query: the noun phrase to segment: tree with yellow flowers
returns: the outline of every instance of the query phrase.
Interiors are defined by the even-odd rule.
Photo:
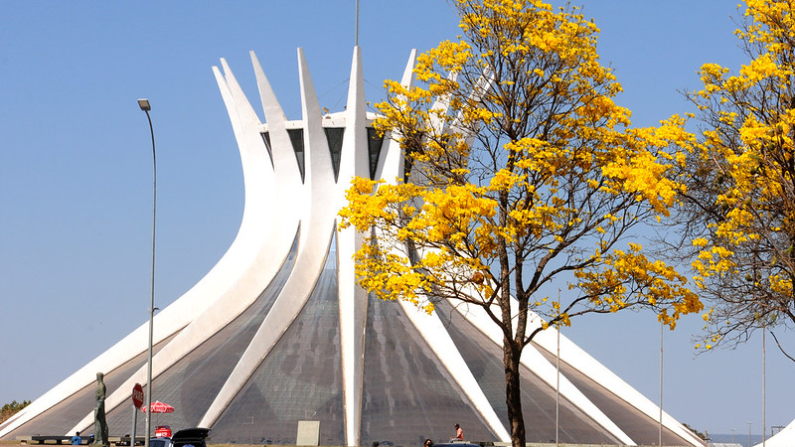
[[[685,157],[675,150],[692,138],[683,128],[683,119],[674,116],[656,128],[630,128],[630,112],[613,102],[621,87],[611,70],[600,63],[596,50],[598,28],[573,8],[556,9],[538,0],[454,0],[463,34],[457,42],[445,42],[419,57],[415,72],[420,85],[407,88],[387,80],[388,99],[377,106],[382,115],[375,125],[399,142],[405,156],[405,177],[388,183],[358,177],[347,194],[348,204],[341,212],[343,226],[353,226],[368,237],[356,257],[359,285],[383,300],[408,300],[430,312],[442,301],[481,307],[502,331],[508,419],[514,447],[524,447],[527,436],[521,405],[520,360],[524,349],[538,333],[552,325],[569,325],[572,317],[589,313],[608,313],[645,306],[657,310],[661,321],[673,328],[681,315],[703,309],[698,297],[686,287],[687,279],[664,262],[649,258],[633,233],[647,222],[666,218],[684,187],[672,178]],[[566,299],[548,296],[552,290],[567,287]]]
[[[705,298],[716,304],[708,315],[706,349],[720,343],[732,344],[745,341],[755,329],[795,324],[795,296],[792,289],[795,275],[795,152],[793,141],[795,137],[795,0],[746,0],[743,25],[736,32],[750,61],[741,67],[738,74],[730,75],[729,69],[709,62],[699,69],[704,88],[690,93],[688,97],[697,107],[702,126],[698,143],[691,146],[684,179],[688,187],[682,221],[687,222],[686,242],[693,248],[695,258],[696,282]]]

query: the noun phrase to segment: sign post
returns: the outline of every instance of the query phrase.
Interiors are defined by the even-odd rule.
[[[133,408],[132,429],[130,441],[130,446],[133,447],[136,445],[136,437],[137,415],[138,411],[143,404],[144,397],[144,393],[141,385],[137,383],[133,386],[132,394]]]

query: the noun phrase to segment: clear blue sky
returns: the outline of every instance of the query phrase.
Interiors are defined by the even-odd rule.
[[[345,98],[354,38],[354,1],[240,1],[233,2],[185,1],[100,2],[0,1],[0,277],[0,359],[0,403],[36,398],[144,322],[148,316],[151,220],[151,151],[148,124],[135,99],[150,98],[158,151],[157,305],[163,308],[195,284],[219,259],[236,235],[243,204],[241,169],[234,137],[210,68],[225,57],[257,107],[258,103],[248,50],[255,50],[289,118],[300,118],[295,48],[303,46],[322,106],[339,111]],[[635,125],[651,125],[671,114],[690,110],[677,90],[699,87],[695,71],[704,62],[718,62],[737,69],[743,60],[733,33],[736,2],[721,0],[684,1],[585,0],[585,14],[594,18],[602,31],[599,49],[604,62],[611,62],[626,92],[617,101],[633,110]],[[685,320],[674,333],[665,332],[664,408],[676,418],[703,432],[747,434],[750,420],[754,434],[762,432],[762,358],[760,337],[735,351],[723,350],[695,357],[691,336],[700,330],[700,318]],[[382,98],[382,79],[400,77],[411,48],[425,50],[457,34],[457,19],[443,0],[361,1],[360,36],[368,98],[373,102]],[[653,314],[631,314],[575,320],[567,335],[654,402],[659,401],[660,331]],[[788,424],[795,416],[795,390],[790,386],[795,366],[767,344],[767,426]]]

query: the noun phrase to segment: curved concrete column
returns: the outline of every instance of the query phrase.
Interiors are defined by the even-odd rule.
[[[393,183],[398,179],[402,181],[404,174],[404,154],[398,143],[388,135],[384,135],[384,148],[378,162],[376,173],[376,179],[382,179],[389,183]],[[410,55],[401,80],[401,85],[407,89],[411,89],[414,85],[415,76],[413,71],[417,58],[417,49],[411,51]]]
[[[303,309],[320,275],[331,241],[334,229],[334,221],[337,211],[333,195],[335,186],[330,154],[321,125],[321,115],[314,88],[302,51],[298,50],[303,110],[303,121],[305,164],[305,181],[301,189],[305,199],[298,203],[303,204],[298,250],[292,275],[288,279],[262,323],[227,380],[198,425],[210,428],[234,398]]]
[[[359,446],[364,353],[364,331],[367,308],[367,293],[357,285],[353,257],[361,246],[363,238],[353,227],[337,231],[338,275],[338,284],[340,315],[340,329],[345,417],[345,425],[347,446]],[[350,78],[350,84],[345,117],[345,128],[336,193],[336,208],[338,212],[345,204],[345,192],[350,186],[354,176],[369,177],[369,163],[368,152],[360,149],[368,147],[366,123],[366,106],[360,49],[355,46]]]
[[[660,408],[650,400],[644,396],[570,340],[561,335],[561,361],[565,362],[579,371],[587,374],[591,378],[623,400],[634,407],[653,420],[659,420]],[[663,411],[663,426],[684,439],[688,440],[694,445],[704,445],[702,441],[689,430],[667,413]],[[537,344],[549,352],[555,353],[556,340],[553,333],[541,334],[537,339]]]
[[[474,376],[455,345],[441,320],[436,314],[430,315],[407,301],[399,301],[402,307],[417,331],[427,343],[445,367],[450,375],[454,378],[462,391],[473,407],[502,442],[510,442],[510,434],[500,420]]]
[[[236,273],[236,277],[229,275],[230,288],[222,293],[205,291],[204,293],[217,293],[215,301],[198,309],[202,312],[193,320],[167,345],[162,348],[153,358],[153,378],[157,377],[215,333],[219,331],[250,306],[267,286],[281,267],[288,254],[298,227],[299,218],[294,208],[297,191],[289,186],[300,185],[300,173],[287,169],[275,176],[272,163],[259,134],[260,121],[242,91],[226,61],[221,59],[225,76],[215,67],[214,72],[227,108],[241,153],[247,204],[245,208],[243,220],[248,225],[242,225],[238,238],[242,243],[236,247],[244,247],[246,252],[230,257],[230,263],[223,270]],[[135,383],[143,383],[146,377],[145,365],[134,373],[106,399],[106,412],[128,402],[130,391]],[[83,431],[93,423],[93,414],[89,412],[70,432]],[[288,138],[282,124],[281,132],[277,131],[273,138],[279,139]],[[273,155],[284,159],[283,150]],[[200,283],[193,289],[201,293]]]
[[[635,445],[634,441],[625,433],[574,385],[561,373],[560,396],[568,400],[626,445]],[[530,344],[525,349],[520,360],[522,364],[537,375],[554,389],[557,382],[557,368],[553,365]],[[493,322],[483,309],[477,306],[455,306],[456,302],[451,302],[460,314],[478,328],[497,345],[501,347],[503,334]],[[561,336],[562,343],[565,337]],[[586,375],[592,375],[588,371]]]
[[[288,232],[294,236],[297,222],[292,223],[288,212],[283,220],[273,219],[273,210],[279,208],[278,198],[268,194],[275,180],[271,162],[261,140],[257,142],[245,129],[260,125],[230,71],[227,72],[231,87],[215,68],[216,77],[238,142],[242,164],[246,197],[243,215],[238,233],[227,251],[213,268],[194,286],[155,317],[153,338],[155,345],[187,327],[198,317],[209,310],[215,302],[224,301],[224,297],[240,289],[256,289],[269,282],[270,273],[252,275],[252,271],[275,263],[262,258],[263,253],[270,251],[272,258],[278,259],[278,253],[287,253],[290,244],[270,236],[283,233],[273,229],[273,224],[293,228]],[[0,435],[10,432],[81,389],[95,382],[97,371],[111,372],[133,357],[148,350],[148,321],[40,397],[18,414],[13,422],[4,426]],[[142,369],[137,372],[106,400],[106,407],[108,411],[128,397],[134,383],[143,382]],[[94,422],[88,415],[76,427],[81,427]],[[162,349],[153,365],[159,370],[158,363],[165,355]],[[226,303],[218,307],[232,310],[233,306]],[[287,245],[287,251],[276,248],[280,245]],[[286,198],[281,202],[296,203]],[[250,294],[244,293],[244,298],[251,298]],[[220,321],[230,316],[228,312]],[[187,333],[183,338],[191,338]]]

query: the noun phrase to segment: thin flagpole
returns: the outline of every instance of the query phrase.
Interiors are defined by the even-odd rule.
[[[664,323],[661,319],[660,330],[660,393],[659,420],[659,424],[658,445],[662,447],[663,414],[663,349]]]
[[[557,371],[556,382],[556,428],[555,441],[557,447],[559,445],[560,411],[559,413],[560,403],[560,331],[561,327],[559,323],[557,326],[557,363],[556,367]],[[560,303],[560,288],[558,291],[558,303]]]
[[[356,0],[356,6],[355,27],[355,46],[359,47],[359,0]]]

